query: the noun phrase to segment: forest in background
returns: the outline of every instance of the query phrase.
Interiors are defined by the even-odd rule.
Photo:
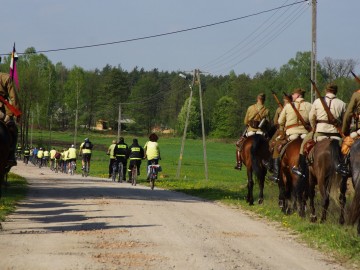
[[[105,120],[114,131],[118,129],[119,104],[121,103],[122,118],[133,119],[135,123],[122,125],[121,129],[131,134],[147,135],[153,128],[172,129],[178,134],[182,134],[192,78],[192,74],[188,74],[186,80],[178,75],[183,71],[161,71],[154,69],[149,71],[136,67],[132,71],[123,70],[120,64],[116,67],[108,65],[101,69],[85,70],[81,66],[65,67],[61,62],[53,64],[44,54],[37,54],[35,48],[30,47],[18,58],[17,65],[20,88],[18,93],[23,114],[20,126],[20,140],[22,144],[28,144],[30,127],[33,122],[34,128],[42,130],[74,130],[76,121],[78,129],[89,129],[94,126],[98,120]],[[297,52],[296,55],[278,69],[269,68],[252,76],[245,74],[236,74],[232,70],[228,75],[216,76],[205,73],[201,75],[201,86],[203,93],[203,98],[205,130],[208,136],[215,138],[237,138],[244,127],[243,121],[247,107],[254,103],[259,92],[263,92],[267,96],[265,104],[273,115],[278,105],[272,96],[270,91],[275,91],[281,101],[282,92],[290,93],[293,88],[301,87],[307,91],[306,99],[310,101],[310,52]],[[322,90],[328,82],[335,82],[339,85],[338,97],[348,103],[353,91],[359,87],[350,73],[359,64],[355,59],[334,59],[327,57],[317,63],[317,87]],[[201,127],[198,84],[193,86],[193,96],[188,129],[188,136],[195,138],[201,135]],[[0,65],[0,72],[9,72],[10,57],[6,57]]]

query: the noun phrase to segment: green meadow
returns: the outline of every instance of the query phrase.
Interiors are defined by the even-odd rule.
[[[235,160],[235,140],[224,141],[207,139],[208,181],[205,177],[202,140],[186,139],[182,162],[180,178],[176,180],[176,173],[178,164],[181,142],[181,138],[175,137],[160,137],[158,142],[161,150],[161,159],[160,163],[163,169],[155,186],[181,192],[218,202],[248,211],[257,216],[274,222],[281,228],[298,235],[299,239],[318,249],[331,254],[341,261],[352,267],[360,267],[360,239],[357,235],[356,228],[348,225],[342,226],[338,225],[338,219],[340,211],[338,203],[332,199],[327,222],[323,224],[309,222],[309,212],[304,220],[296,214],[284,215],[278,207],[278,186],[266,180],[264,204],[260,205],[249,206],[244,199],[247,191],[246,186],[246,167],[241,171],[234,170]],[[94,146],[90,175],[107,178],[108,173],[108,158],[106,151],[112,140],[117,138],[115,134],[95,133],[85,133],[78,136],[77,145],[81,143],[85,137],[89,137]],[[70,146],[73,141],[73,134],[66,132],[53,132],[51,135],[52,145],[58,149]],[[36,132],[33,136],[35,146],[49,147],[48,134]],[[144,161],[141,168],[140,184],[147,185]],[[317,214],[319,219],[321,209],[319,203],[320,195],[317,191]],[[125,141],[129,146],[135,136],[125,135]],[[147,137],[137,137],[141,146],[147,141]],[[254,190],[255,203],[258,196],[258,187],[256,182]],[[351,200],[351,193],[348,197],[348,205]]]

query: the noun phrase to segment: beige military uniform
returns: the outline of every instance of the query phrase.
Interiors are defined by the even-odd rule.
[[[279,125],[280,130],[284,130],[291,140],[298,138],[291,135],[299,135],[308,133],[308,132],[299,119],[294,110],[290,104],[286,104],[279,117]],[[298,97],[293,103],[295,107],[298,111],[306,123],[309,123],[309,113],[312,107],[311,103],[305,101],[303,97]]]
[[[269,110],[262,104],[258,102],[255,104],[250,106],[247,110],[244,121],[245,125],[248,125],[248,133],[253,133],[251,134],[258,133],[262,133],[261,129],[257,127],[260,124],[261,120],[265,118],[265,119],[269,120]]]
[[[325,110],[319,98],[314,101],[314,102],[310,111],[309,116],[310,123],[312,127],[315,132],[310,132],[304,139],[300,150],[300,154],[303,154],[304,146],[309,140],[313,138],[316,139],[320,139],[320,137],[327,137],[337,139],[341,138],[336,127],[333,125],[328,123],[328,118]],[[331,93],[327,93],[325,96],[325,101],[335,119],[341,123],[346,110],[346,104],[341,100],[337,98],[335,94]]]
[[[0,95],[9,100],[9,103],[15,107],[15,108],[19,109],[19,107],[18,98],[11,79],[10,75],[9,75],[5,73],[0,73]],[[8,116],[13,116],[13,114],[6,105],[5,107],[5,115],[1,115],[1,112],[0,115],[0,119],[4,119],[6,114]],[[0,107],[4,106],[5,105],[0,102]]]
[[[357,90],[352,96],[349,103],[343,119],[342,131],[345,135],[349,135],[350,131],[350,127],[352,119],[353,117],[354,119],[355,124],[355,128],[357,131],[360,127],[359,123],[360,109],[360,90]]]

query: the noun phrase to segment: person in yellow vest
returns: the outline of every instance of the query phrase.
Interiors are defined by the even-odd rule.
[[[44,155],[43,160],[44,158],[44,164],[43,165],[47,166],[48,165],[49,157],[50,155],[48,150],[44,148]]]
[[[304,155],[304,146],[307,142],[313,138],[315,140],[326,138],[330,138],[334,139],[341,140],[341,136],[338,131],[334,123],[330,123],[326,112],[319,98],[317,98],[312,105],[309,115],[310,122],[312,129],[316,132],[309,132],[304,139],[300,148],[299,161],[298,167],[293,167],[291,171],[301,177],[305,178],[306,166],[306,158]],[[325,102],[329,108],[333,116],[338,123],[342,123],[342,120],[346,110],[346,104],[341,100],[336,97],[338,86],[332,83],[326,86],[325,91],[326,93],[324,98]],[[342,174],[347,173],[338,171],[338,172]]]
[[[82,155],[82,170],[84,170],[85,166],[85,161],[88,161],[89,168],[87,169],[90,169],[90,163],[92,151],[93,145],[88,138],[85,138],[84,142],[80,145],[79,154],[81,157]]]
[[[63,159],[63,163],[64,167],[63,168],[63,172],[65,173],[69,172],[67,171],[68,169],[68,149],[64,149],[63,156],[64,154]]]
[[[56,151],[54,147],[50,150],[50,169],[53,170],[54,170],[55,162],[55,155],[57,151]]]
[[[75,166],[74,170],[76,170],[76,163],[77,155],[77,151],[73,143],[69,149],[68,148],[67,155],[67,160],[68,164],[71,164],[69,163],[73,161],[75,162]]]
[[[37,153],[37,160],[40,166],[44,165],[43,164],[43,160],[44,154],[43,148],[40,147]]]
[[[107,155],[109,155],[109,169],[108,167],[109,173],[109,178],[111,178],[114,162],[116,162],[116,158],[114,154],[114,150],[116,146],[116,140],[113,140],[111,145],[109,147],[107,151]]]
[[[263,121],[269,121],[269,111],[264,105],[265,99],[266,97],[264,93],[260,93],[257,97],[257,103],[248,107],[245,117],[244,122],[246,126],[246,132],[238,141],[236,145],[237,146],[236,153],[236,158],[237,162],[235,168],[236,169],[241,170],[242,166],[241,152],[245,138],[251,136],[255,134],[259,134],[264,135],[264,133],[261,129],[260,123]]]
[[[160,159],[161,159],[160,153],[160,149],[157,140],[158,142],[158,137],[155,133],[151,133],[153,134],[150,134],[149,139],[144,146],[144,149],[145,157],[148,161],[147,162],[147,175],[149,175],[149,166],[153,164],[157,165],[158,164]]]
[[[274,149],[273,154],[274,166],[273,175],[268,178],[275,182],[279,182],[280,162],[280,153],[278,150],[278,146],[282,140],[292,141],[300,137],[304,138],[308,132],[307,130],[299,119],[293,108],[290,104],[286,104],[281,112],[279,116],[278,122],[279,126],[279,134]],[[292,93],[292,98],[293,104],[302,117],[305,123],[309,125],[309,114],[312,106],[311,103],[305,101],[304,98],[305,91],[300,88],[295,88]]]

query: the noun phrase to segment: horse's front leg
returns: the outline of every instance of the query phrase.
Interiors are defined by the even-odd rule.
[[[259,180],[259,195],[258,204],[262,204],[264,200],[264,186],[266,171],[264,170],[262,175]]]
[[[250,204],[248,205],[252,205],[254,204],[253,193],[253,188],[254,184],[252,176],[252,169],[247,169],[247,176],[248,178],[247,183],[248,191],[247,198],[247,202]]]
[[[345,222],[344,214],[346,202],[346,197],[347,183],[347,177],[342,177],[341,183],[340,186],[340,193],[339,200],[341,208],[341,211],[339,221],[339,222],[342,226]]]
[[[314,202],[315,194],[315,184],[311,176],[310,177],[309,193],[310,205],[310,212],[311,210],[310,217],[310,221],[312,222],[316,222],[317,220],[317,218],[315,208]]]

